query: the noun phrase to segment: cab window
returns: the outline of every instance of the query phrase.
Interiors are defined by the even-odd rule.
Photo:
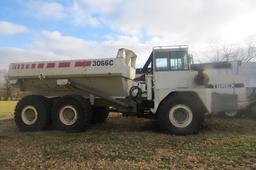
[[[170,52],[170,58],[169,56],[170,64],[170,70],[184,70],[188,69],[187,53],[183,51],[174,51]]]
[[[169,53],[167,52],[155,52],[155,56],[157,56],[155,60],[156,66],[156,70],[159,71],[164,71],[168,70],[168,63]]]
[[[188,61],[187,52],[185,51],[156,51],[155,54],[155,70],[158,71],[169,71],[182,70],[186,70],[190,67],[188,65]]]

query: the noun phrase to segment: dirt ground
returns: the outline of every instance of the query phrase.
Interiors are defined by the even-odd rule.
[[[242,119],[230,119],[211,117],[206,119],[206,124],[204,128],[198,135],[186,136],[177,136],[161,133],[158,129],[157,123],[152,120],[148,120],[133,118],[127,118],[116,115],[112,115],[105,124],[95,126],[82,133],[69,133],[52,131],[31,133],[24,133],[18,132],[13,120],[0,120],[0,169],[86,169],[186,169],[256,169],[256,120]]]

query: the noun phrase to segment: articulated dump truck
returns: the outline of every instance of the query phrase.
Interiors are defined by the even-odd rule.
[[[101,123],[107,120],[109,112],[119,112],[126,116],[135,116],[145,118],[153,118],[159,120],[159,126],[166,132],[178,135],[184,135],[197,133],[201,129],[205,115],[221,112],[231,112],[237,110],[237,96],[232,94],[225,94],[213,92],[208,85],[209,77],[201,70],[191,70],[190,65],[190,59],[187,46],[173,46],[169,47],[155,47],[144,66],[140,71],[140,77],[136,76],[136,54],[130,50],[126,49],[118,49],[117,58],[87,59],[64,61],[50,61],[19,63],[11,63],[9,69],[9,78],[12,86],[16,87],[31,94],[21,99],[16,106],[15,115],[15,121],[19,130],[24,131],[40,131],[52,127],[55,129],[70,132],[75,132],[84,130],[94,123]]]

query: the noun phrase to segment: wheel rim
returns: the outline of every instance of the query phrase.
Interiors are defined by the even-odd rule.
[[[235,117],[237,114],[237,112],[235,111],[231,112],[225,112],[225,115],[229,117]]]
[[[35,107],[31,106],[26,106],[26,107],[22,109],[21,116],[22,121],[27,125],[32,125],[37,121],[38,117],[38,113]]]
[[[174,126],[178,128],[184,128],[188,126],[189,126],[193,119],[193,113],[191,109],[187,106],[183,105],[177,105],[173,107],[172,107],[169,112],[169,120],[172,124]]]
[[[78,117],[77,110],[72,106],[64,106],[66,107],[62,107],[61,111],[60,109],[59,117],[61,122],[66,125],[70,125],[69,126],[74,124],[77,121]]]

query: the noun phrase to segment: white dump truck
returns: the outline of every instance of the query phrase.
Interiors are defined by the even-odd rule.
[[[15,121],[18,127],[22,131],[39,131],[47,129],[50,126],[57,130],[70,131],[80,131],[94,123],[104,122],[107,118],[109,112],[119,112],[125,114],[123,115],[158,119],[160,127],[165,131],[173,134],[182,135],[197,133],[202,126],[204,119],[203,115],[223,111],[229,112],[237,110],[237,95],[233,94],[217,93],[213,92],[207,85],[209,80],[205,74],[201,71],[193,71],[190,67],[190,59],[187,46],[172,46],[170,47],[155,47],[152,52],[141,72],[141,76],[136,78],[136,54],[130,50],[126,49],[119,49],[118,53],[116,58],[87,59],[64,61],[51,61],[20,63],[10,63],[9,74],[10,81],[13,86],[19,87],[21,91],[27,91],[32,94],[21,99],[18,103],[15,112]]]

